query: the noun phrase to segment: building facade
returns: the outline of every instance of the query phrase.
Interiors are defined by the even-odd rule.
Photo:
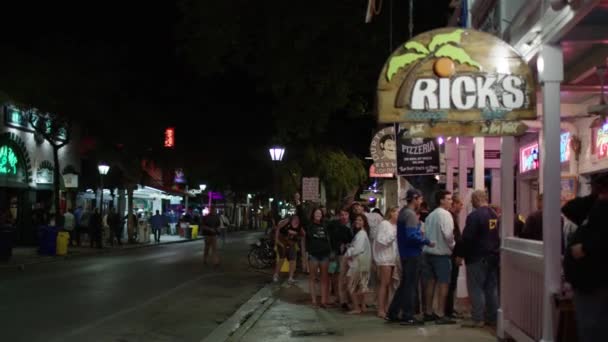
[[[54,165],[53,147],[35,132],[28,118],[28,112],[8,103],[1,105],[0,140],[0,208],[3,213],[10,212],[10,219],[14,227],[16,242],[20,244],[32,244],[36,242],[37,236],[37,227],[42,224],[48,219],[48,213],[54,211],[53,204],[53,192],[54,170],[58,166],[61,177],[61,210],[65,210],[71,204],[73,197],[71,187],[77,186],[77,176],[80,170],[80,161],[78,147],[79,136],[77,128],[70,126],[70,132],[65,131],[64,139],[69,139],[68,143],[58,151],[59,165]],[[64,174],[68,181],[67,188],[64,179]]]

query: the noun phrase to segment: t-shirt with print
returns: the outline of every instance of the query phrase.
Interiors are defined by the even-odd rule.
[[[309,254],[315,257],[319,258],[328,257],[331,253],[331,248],[329,235],[327,227],[323,224],[319,224],[311,223],[308,227],[306,231],[306,248]]]
[[[499,227],[499,222],[497,214],[493,210],[486,206],[476,209],[467,216],[465,227],[462,234],[462,250],[458,250],[459,256],[464,257],[467,264],[475,262],[489,256],[498,256],[500,246]]]

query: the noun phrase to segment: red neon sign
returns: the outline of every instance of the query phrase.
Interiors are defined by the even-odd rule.
[[[175,129],[171,127],[165,130],[164,141],[164,147],[169,148],[173,148],[175,145]]]

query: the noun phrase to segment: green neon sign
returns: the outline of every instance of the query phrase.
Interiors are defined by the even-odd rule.
[[[17,169],[18,159],[12,148],[7,146],[2,146],[0,149],[0,174],[11,175],[17,175]]]

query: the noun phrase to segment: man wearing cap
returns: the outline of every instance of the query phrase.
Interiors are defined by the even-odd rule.
[[[420,229],[420,222],[417,216],[416,212],[419,208],[423,200],[422,193],[414,189],[409,189],[406,194],[407,205],[400,211],[397,223],[397,239],[402,268],[402,277],[400,285],[394,296],[386,318],[387,322],[400,322],[404,325],[421,325],[425,323],[414,318],[414,310],[416,289],[418,282],[419,266],[423,245],[434,247],[435,243],[428,240],[423,237]]]
[[[592,194],[588,196],[577,198],[564,205],[562,212],[568,219],[578,225],[578,228],[573,234],[569,242],[564,259],[564,269],[566,280],[573,286],[579,341],[608,341],[608,333],[606,329],[608,325],[608,274],[605,270],[606,266],[606,258],[605,245],[608,240],[608,227],[605,222],[608,209],[608,175],[603,175],[596,178],[591,182]]]

